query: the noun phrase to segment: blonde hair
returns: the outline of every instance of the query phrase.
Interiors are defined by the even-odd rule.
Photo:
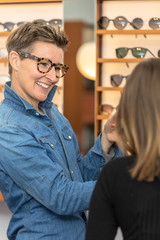
[[[122,94],[119,106],[117,113],[117,126],[118,144],[123,152],[129,152],[130,154],[135,156],[135,162],[134,166],[130,169],[130,173],[132,177],[140,181],[144,180],[147,181],[153,181],[155,177],[160,178],[160,59],[155,58],[140,62],[134,69],[128,79],[125,87]]]
[[[6,47],[9,55],[11,51],[15,51],[18,52],[30,50],[31,47],[32,49],[32,44],[37,41],[39,41],[51,43],[55,45],[64,50],[67,48],[68,42],[69,42],[67,37],[63,31],[58,30],[49,24],[48,24],[43,20],[38,19],[31,22],[27,22],[22,25],[13,31],[9,36],[6,43]],[[9,65],[9,71],[10,75],[12,73],[12,69],[10,63]]]

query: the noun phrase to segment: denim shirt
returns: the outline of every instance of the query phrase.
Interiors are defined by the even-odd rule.
[[[100,141],[100,135],[97,139],[93,147],[86,156],[82,157],[79,151],[78,143],[75,135],[67,119],[60,113],[52,102],[53,97],[57,87],[54,87],[49,94],[46,101],[39,103],[45,114],[39,113],[35,108],[23,99],[10,88],[10,83],[8,82],[5,87],[4,96],[6,97],[0,107],[0,189],[9,208],[13,214],[8,227],[7,234],[9,240],[84,240],[86,224],[84,217],[84,212],[89,209],[89,204],[93,189],[100,170],[104,164],[104,157]]]
[[[84,213],[89,207],[90,200],[95,183],[100,171],[104,164],[104,157],[100,141],[100,136],[96,139],[95,144],[88,154],[82,158],[76,137],[67,119],[60,113],[52,102],[53,97],[57,87],[54,87],[49,94],[46,101],[40,103],[40,107],[44,110],[44,114],[39,113],[36,109],[13,91],[10,87],[10,83],[6,83],[4,95],[6,97],[0,107],[0,189],[9,208],[13,214],[8,227],[7,234],[9,240],[84,240],[85,236],[86,222],[84,218]]]

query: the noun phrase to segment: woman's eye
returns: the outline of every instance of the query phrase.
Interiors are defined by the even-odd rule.
[[[60,71],[60,67],[56,66],[55,69],[56,71]]]
[[[40,62],[41,65],[45,67],[46,66],[47,66],[49,65],[45,62]]]

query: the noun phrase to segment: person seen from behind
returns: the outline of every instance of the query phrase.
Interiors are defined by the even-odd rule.
[[[160,240],[160,229],[159,225],[160,221],[160,92],[160,59],[155,58],[138,63],[130,75],[125,86],[122,94],[117,112],[116,129],[118,145],[125,156],[114,159],[104,166],[101,172],[97,182],[92,196],[87,227],[86,240],[114,240],[118,229],[120,227],[123,235],[123,239],[128,240]]]

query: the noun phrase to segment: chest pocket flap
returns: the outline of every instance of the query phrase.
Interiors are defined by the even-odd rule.
[[[56,144],[56,139],[54,138],[53,137],[51,134],[50,135],[44,136],[39,137],[39,142],[42,144],[46,144],[50,146],[51,148],[55,148]]]
[[[72,140],[72,132],[66,125],[62,130],[63,137],[67,140],[70,141]]]

